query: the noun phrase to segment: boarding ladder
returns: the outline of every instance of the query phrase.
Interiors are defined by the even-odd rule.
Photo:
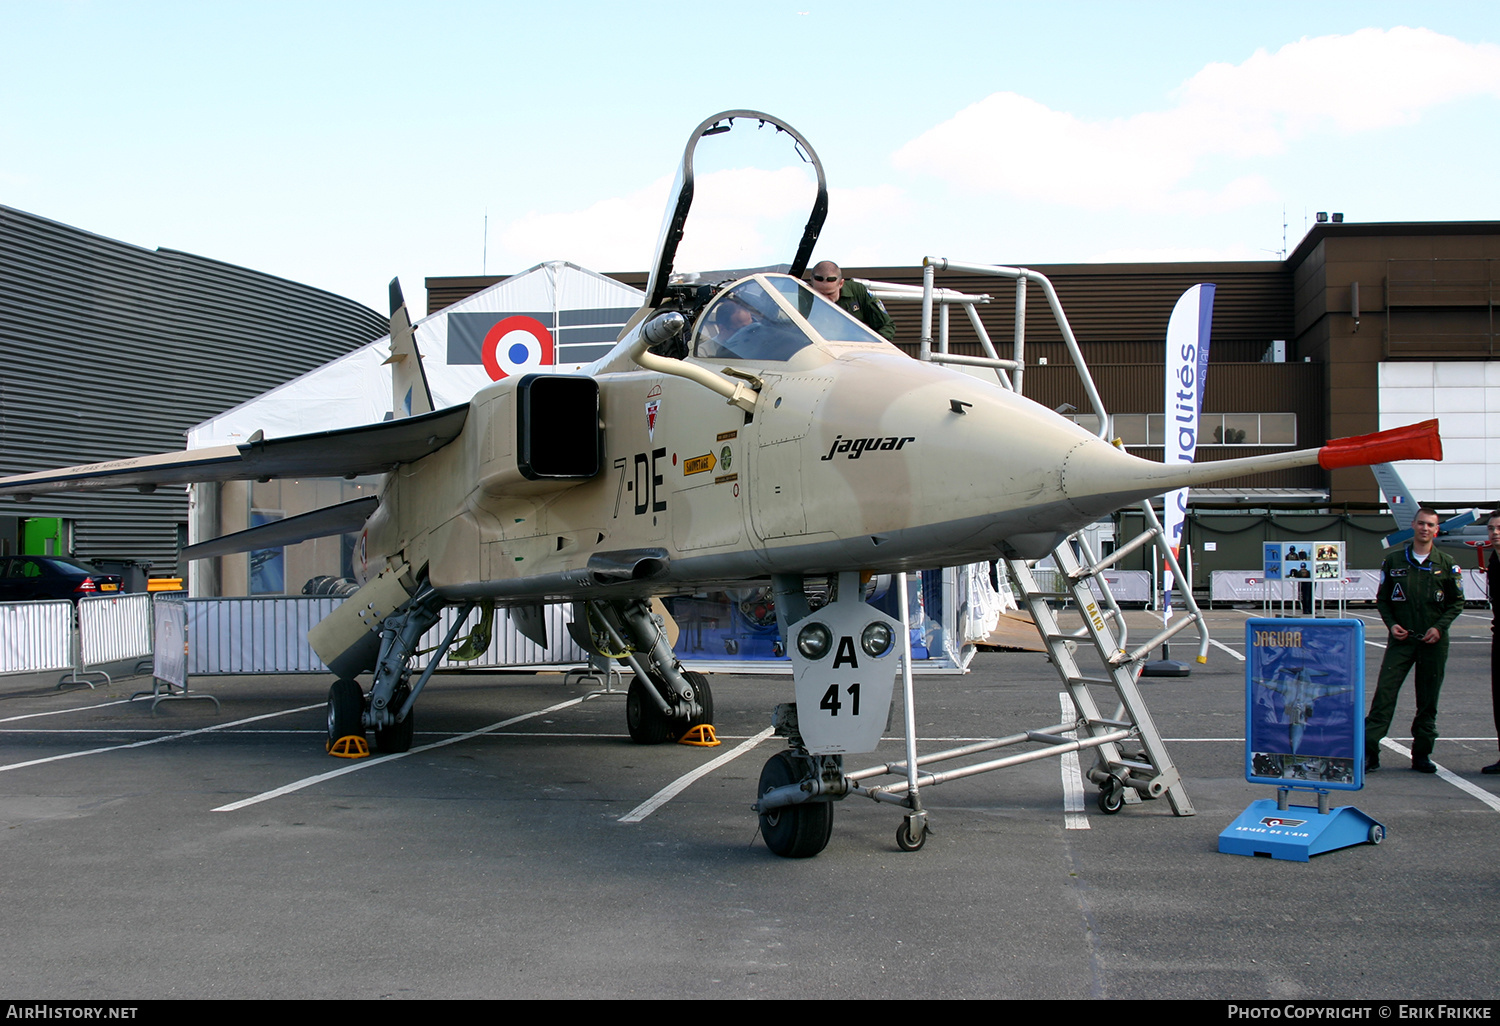
[[[1076,736],[1096,751],[1095,764],[1087,775],[1100,789],[1100,809],[1115,813],[1123,804],[1166,795],[1176,816],[1194,815],[1194,809],[1136,683],[1143,661],[1153,649],[1187,628],[1197,626],[1205,649],[1207,636],[1200,613],[1188,592],[1187,609],[1146,642],[1131,649],[1123,616],[1102,573],[1132,551],[1152,544],[1177,571],[1162,528],[1148,503],[1143,504],[1148,529],[1101,560],[1093,554],[1081,532],[1064,540],[1051,554],[1057,569],[1045,588],[1027,560],[1005,559],[1022,603],[1030,614],[1077,713]],[[1064,631],[1052,603],[1071,603],[1084,621],[1077,631]],[[1077,656],[1080,640],[1092,644],[1101,668],[1089,674],[1080,667]],[[1105,709],[1113,705],[1113,712],[1105,716],[1093,689],[1106,689]]]
[[[956,776],[1091,747],[1097,756],[1088,776],[1100,788],[1099,805],[1104,812],[1116,812],[1123,804],[1166,795],[1175,815],[1190,816],[1195,812],[1136,683],[1150,651],[1189,628],[1197,628],[1197,662],[1205,662],[1210,637],[1190,587],[1181,589],[1185,610],[1165,620],[1162,631],[1132,649],[1122,612],[1112,594],[1103,572],[1143,546],[1151,546],[1174,580],[1186,581],[1149,500],[1140,504],[1147,529],[1100,560],[1091,550],[1082,531],[1065,539],[1050,553],[1058,570],[1042,588],[1030,562],[1012,557],[1004,560],[1076,711],[1073,739],[1060,735],[1066,724],[923,758],[924,763],[1018,742],[1041,743],[1043,749],[950,774]],[[871,292],[882,300],[923,302],[920,360],[993,368],[1002,386],[1020,392],[1023,384],[1027,285],[1040,287],[1078,373],[1102,437],[1108,437],[1109,419],[1052,283],[1041,273],[1024,268],[967,264],[927,256],[922,287],[869,281]],[[1007,278],[1015,283],[1015,325],[1011,359],[1000,358],[976,308],[991,302],[990,295],[973,295],[934,287],[937,269]],[[949,353],[949,309],[958,305],[969,318],[986,356],[968,356]],[[1083,627],[1064,632],[1052,603],[1071,604],[1082,618]],[[1091,675],[1080,668],[1076,654],[1081,641],[1092,646],[1102,667]],[[1113,693],[1113,712],[1105,717],[1093,692],[1096,687]],[[934,311],[939,315],[937,346],[933,345]],[[903,765],[894,765],[885,772],[907,772]],[[877,771],[850,775],[854,780]]]

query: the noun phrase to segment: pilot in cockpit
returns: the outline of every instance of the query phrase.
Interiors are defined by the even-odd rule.
[[[745,306],[731,299],[721,303],[715,313],[712,321],[705,330],[705,336],[717,344],[721,349],[733,350],[730,341],[735,334],[752,323],[753,317],[750,310]]]

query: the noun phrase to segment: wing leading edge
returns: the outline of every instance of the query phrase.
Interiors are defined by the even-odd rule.
[[[200,559],[295,544],[310,539],[358,531],[380,502],[376,496],[366,496],[185,547],[181,555],[188,559]]]
[[[149,490],[156,486],[217,481],[269,479],[287,477],[338,477],[387,472],[443,448],[459,435],[467,418],[467,404],[435,412],[376,424],[274,439],[103,462],[0,478],[0,496],[12,496],[21,501],[40,493],[134,487]]]

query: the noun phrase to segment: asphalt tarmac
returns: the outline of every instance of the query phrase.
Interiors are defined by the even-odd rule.
[[[832,843],[818,858],[792,861],[768,853],[750,808],[761,766],[780,746],[762,734],[773,703],[790,700],[790,677],[713,676],[721,748],[637,747],[625,738],[623,697],[595,697],[559,676],[437,675],[419,703],[415,747],[406,757],[348,762],[324,755],[326,676],[199,678],[192,685],[222,702],[128,703],[147,678],[58,693],[54,677],[0,677],[1,996],[8,999],[605,997],[682,998],[934,998],[1497,999],[1500,982],[1500,778],[1477,772],[1498,757],[1488,693],[1488,611],[1466,613],[1455,626],[1435,757],[1446,773],[1417,775],[1394,749],[1361,793],[1334,795],[1386,824],[1388,839],[1295,862],[1218,854],[1217,836],[1250,802],[1275,792],[1243,781],[1243,664],[1221,649],[1188,678],[1142,682],[1198,814],[1181,819],[1161,800],[1102,815],[1089,786],[1082,815],[1065,813],[1069,768],[1054,758],[924,790],[934,833],[920,853],[896,848],[897,809],[854,797],[837,806]],[[980,653],[968,675],[918,678],[917,720],[924,749],[1058,722],[1059,681],[1041,654]],[[1213,612],[1214,637],[1242,653],[1244,611]],[[1413,708],[1409,683],[1396,716],[1397,743],[1406,743]],[[895,737],[853,767],[901,757]],[[1366,649],[1369,689],[1379,668],[1378,629]]]

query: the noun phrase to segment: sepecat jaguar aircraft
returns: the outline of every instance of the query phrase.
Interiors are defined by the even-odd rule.
[[[888,719],[903,626],[863,601],[861,576],[1046,554],[1074,531],[1127,504],[1168,491],[1263,471],[1316,464],[1328,467],[1441,456],[1434,425],[1335,442],[1320,449],[1169,466],[1132,457],[1099,435],[993,381],[911,358],[801,281],[828,211],[824,171],[811,145],[790,125],[766,114],[738,109],[714,115],[693,129],[680,163],[641,306],[607,355],[579,371],[510,376],[481,389],[466,405],[434,411],[407,312],[393,281],[390,357],[397,419],[358,428],[108,462],[0,479],[0,495],[213,481],[385,473],[379,494],[190,546],[191,559],[357,531],[360,589],[308,635],[336,677],[327,700],[330,747],[372,732],[381,751],[405,751],[412,743],[414,703],[472,608],[506,607],[529,637],[539,636],[544,603],[578,602],[590,636],[634,669],[625,709],[631,739],[661,743],[713,720],[709,683],[677,661],[650,600],[711,585],[770,581],[797,683],[798,702],[780,715],[792,748],[773,757],[762,776],[759,810],[769,845],[781,855],[812,855],[826,843],[831,819],[812,806],[840,794],[841,755],[873,750]],[[706,140],[746,127],[783,133],[816,175],[816,199],[786,273],[674,274],[674,261],[694,196],[694,150]],[[447,605],[465,609],[424,670],[413,679],[414,650]],[[373,675],[368,694],[356,679]]]

